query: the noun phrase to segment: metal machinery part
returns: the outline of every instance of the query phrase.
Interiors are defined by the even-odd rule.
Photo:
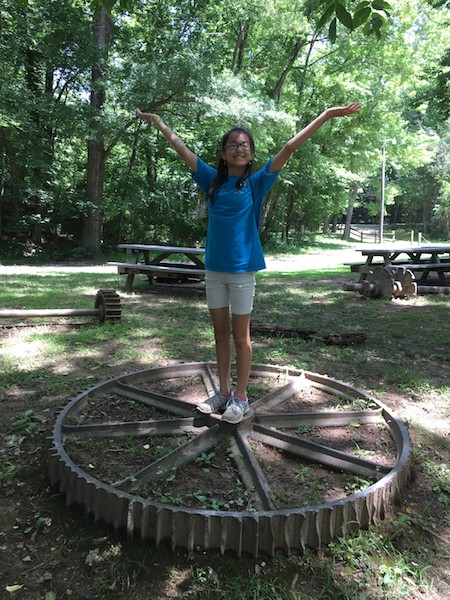
[[[346,283],[343,287],[344,291],[357,291],[363,295],[370,298],[384,298],[388,299],[397,298],[403,298],[417,295],[418,287],[413,272],[405,267],[380,266],[376,266],[371,268],[365,280],[354,283]]]
[[[412,448],[406,427],[382,404],[360,390],[332,378],[307,371],[261,364],[252,365],[250,380],[262,382],[262,393],[254,398],[249,412],[237,426],[225,423],[218,414],[204,415],[195,410],[195,403],[205,399],[196,393],[211,395],[218,386],[214,363],[200,362],[153,368],[123,375],[94,386],[74,398],[57,416],[48,457],[49,478],[65,494],[67,504],[79,503],[96,518],[145,540],[150,540],[158,546],[169,543],[173,548],[216,550],[256,556],[260,553],[272,555],[279,549],[287,553],[326,544],[335,536],[348,534],[384,519],[400,501],[411,474],[410,456]],[[254,499],[255,510],[207,510],[166,503],[133,492],[135,482],[152,485],[171,470],[189,468],[198,457],[206,455],[221,440],[226,440],[242,482]],[[323,465],[328,473],[336,471],[355,474],[369,480],[368,485],[358,492],[321,504],[278,509],[272,497],[270,477],[265,476],[251,445],[260,444],[275,450],[281,462],[286,457]],[[187,436],[188,440],[155,459],[142,460],[118,481],[107,483],[87,472],[94,465],[81,466],[71,457],[70,440],[84,443],[87,435],[110,444],[132,439],[131,448],[151,436],[180,437]],[[388,466],[310,440],[302,433],[313,428],[347,428],[351,426],[364,428],[368,423],[373,427],[383,427],[394,449],[392,463]],[[162,414],[157,418],[117,421],[117,409],[122,415],[121,401]],[[327,395],[331,400],[332,411],[312,403],[313,411],[296,411],[295,406],[307,393]],[[198,381],[194,402],[187,394],[188,379]],[[170,382],[179,382],[178,393],[167,394]],[[117,451],[103,463],[102,472],[119,455]],[[96,450],[88,461],[96,462],[98,458]],[[115,405],[115,417],[109,418],[108,414]],[[351,410],[339,406],[350,402]],[[189,476],[181,472],[184,483]]]
[[[369,283],[374,285],[375,292],[374,296],[380,296],[387,299],[394,298],[402,298],[410,296],[415,296],[417,293],[417,286],[413,272],[405,267],[375,267],[369,273],[367,279]]]
[[[10,309],[0,310],[0,318],[17,318],[21,319],[26,318],[60,317],[89,316],[97,317],[101,323],[110,322],[115,322],[121,319],[122,308],[119,295],[113,290],[104,290],[100,289],[97,293],[95,300],[95,308],[91,309],[32,309],[28,310],[16,309]]]
[[[95,309],[99,312],[98,316],[101,323],[110,322],[114,322],[121,319],[122,309],[119,295],[113,290],[98,290],[95,300]]]

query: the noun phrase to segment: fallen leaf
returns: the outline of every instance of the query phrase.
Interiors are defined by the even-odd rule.
[[[46,572],[38,579],[38,583],[43,583],[54,580],[53,579],[53,577],[51,573],[50,572]]]
[[[23,588],[25,586],[21,585],[19,585],[15,584],[17,585],[12,585],[6,586],[6,591],[10,593],[13,593]]]

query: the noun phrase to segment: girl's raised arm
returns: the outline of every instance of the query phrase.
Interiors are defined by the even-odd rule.
[[[164,136],[172,147],[186,164],[193,172],[197,172],[197,157],[184,143],[162,120],[159,116],[153,113],[144,113],[138,107],[136,110],[136,114],[141,120],[152,123]]]
[[[314,120],[302,130],[290,139],[286,144],[275,156],[271,162],[270,171],[275,172],[282,168],[292,154],[297,149],[315,133],[324,123],[332,118],[352,115],[360,110],[360,103],[353,103],[344,107],[332,107],[327,109],[323,112]]]

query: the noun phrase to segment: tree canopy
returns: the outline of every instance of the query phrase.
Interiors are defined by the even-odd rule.
[[[450,28],[446,4],[416,0],[399,0],[391,5],[383,0],[300,0],[294,3],[284,0],[152,0],[20,0],[0,0],[0,75],[2,94],[0,100],[0,233],[3,246],[23,244],[31,248],[50,247],[60,252],[67,247],[86,255],[100,255],[103,245],[112,246],[122,240],[192,244],[205,242],[205,199],[194,186],[190,174],[155,129],[136,121],[134,107],[156,112],[208,163],[216,164],[219,138],[228,127],[242,123],[252,130],[257,141],[256,162],[262,165],[290,136],[328,106],[361,101],[362,112],[350,121],[328,123],[292,157],[264,205],[262,240],[319,230],[345,218],[350,204],[368,219],[379,220],[380,176],[383,144],[387,161],[387,218],[396,223],[420,224],[423,231],[445,239],[450,236],[449,85]]]

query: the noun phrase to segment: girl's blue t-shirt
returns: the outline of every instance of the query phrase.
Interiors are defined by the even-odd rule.
[[[236,273],[257,271],[266,267],[259,235],[259,227],[263,201],[265,197],[275,182],[279,172],[270,173],[271,158],[263,168],[250,176],[251,184],[247,178],[244,182],[242,188],[236,189],[236,184],[240,177],[236,176],[229,176],[227,181],[215,192],[213,203],[208,198],[208,223],[205,258],[205,268],[212,271]],[[197,172],[192,173],[193,179],[206,194],[217,177],[217,171],[198,158],[197,165]]]

